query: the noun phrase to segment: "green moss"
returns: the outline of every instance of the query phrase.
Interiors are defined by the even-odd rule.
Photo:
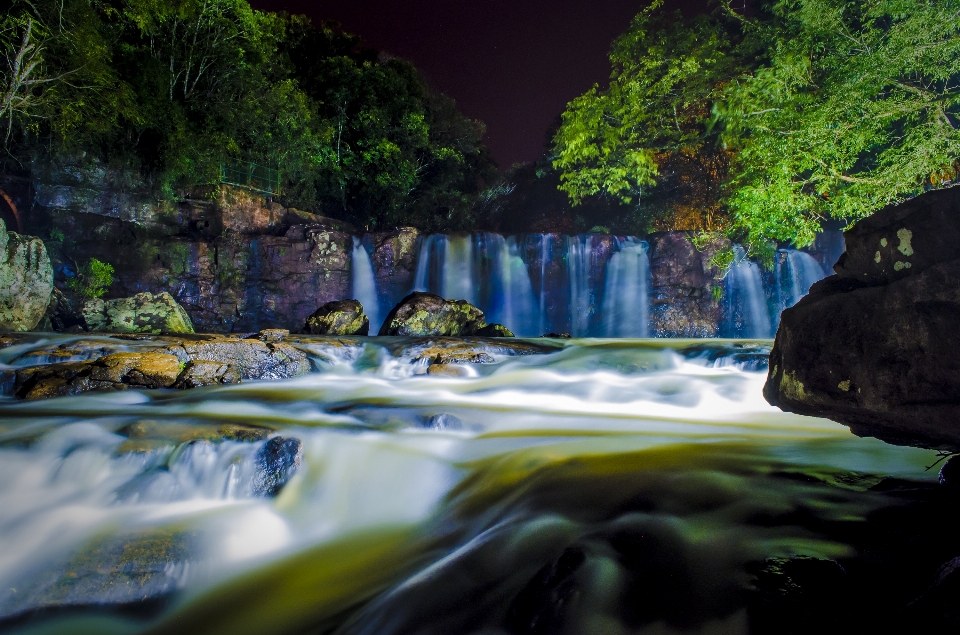
[[[73,291],[86,300],[98,299],[104,295],[114,280],[114,266],[94,258],[92,258],[79,268],[76,276],[67,282],[68,287]]]

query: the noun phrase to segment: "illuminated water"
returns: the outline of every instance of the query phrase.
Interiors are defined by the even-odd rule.
[[[794,555],[841,559],[855,556],[869,519],[901,500],[876,484],[889,477],[932,484],[934,453],[853,437],[845,427],[826,420],[785,414],[767,405],[761,395],[768,342],[616,340],[532,341],[552,348],[539,355],[511,356],[508,349],[486,346],[496,363],[470,366],[466,379],[424,375],[423,341],[388,338],[345,340],[314,338],[300,344],[310,351],[316,372],[297,379],[204,389],[93,394],[31,403],[0,402],[0,614],[2,627],[61,633],[433,633],[747,633],[750,623],[743,592],[751,587],[751,563]],[[190,429],[230,424],[264,426],[273,434],[303,440],[304,454],[300,470],[275,499],[253,496],[252,458],[263,442],[134,443],[123,434],[132,424]],[[165,553],[150,582],[156,600],[143,602],[115,584],[117,564],[97,564],[106,543],[160,535],[179,541]],[[537,579],[554,563],[573,563],[568,579],[548,593],[561,608],[538,613]],[[90,607],[79,589],[92,587],[125,603],[124,611]],[[0,350],[0,362],[16,365],[23,346]],[[36,612],[55,601],[75,612]]]

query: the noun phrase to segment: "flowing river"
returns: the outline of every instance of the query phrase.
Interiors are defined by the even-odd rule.
[[[25,403],[6,397],[0,407],[0,630],[36,633],[376,634],[665,633],[782,632],[764,607],[779,606],[764,585],[794,564],[813,563],[819,586],[838,569],[870,606],[907,605],[931,580],[893,588],[886,577],[942,563],[936,535],[911,548],[903,528],[925,523],[937,494],[936,453],[855,437],[840,423],[779,412],[761,397],[770,341],[694,340],[526,340],[529,354],[480,342],[487,363],[456,366],[462,377],[428,373],[423,341],[398,338],[312,338],[298,344],[310,353],[313,372],[300,378],[194,389],[94,393]],[[300,466],[275,496],[265,495],[255,467],[266,443],[276,437],[301,441]],[[38,339],[0,351],[3,367],[24,365],[30,351],[68,338]]]

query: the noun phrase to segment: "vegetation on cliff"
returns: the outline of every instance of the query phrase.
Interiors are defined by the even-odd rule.
[[[735,13],[726,1],[715,14],[686,21],[658,0],[636,17],[629,31],[616,41],[611,51],[612,74],[608,89],[594,88],[570,103],[553,143],[563,188],[575,203],[590,195],[605,195],[633,204],[639,224],[656,222],[657,216],[699,214],[701,229],[727,229],[756,248],[772,239],[807,246],[826,218],[859,219],[888,204],[954,180],[960,156],[960,7],[958,0],[779,0],[755,5],[748,18]]]
[[[0,41],[5,59],[0,74],[0,117],[6,169],[34,174],[61,157],[84,157],[104,167],[138,175],[133,180],[171,198],[180,188],[219,182],[224,163],[241,160],[280,170],[279,187],[287,204],[337,217],[370,229],[407,223],[426,229],[459,229],[471,226],[474,197],[495,168],[482,143],[483,125],[462,115],[450,99],[431,91],[412,64],[363,47],[360,40],[330,23],[313,25],[305,17],[255,11],[243,0],[12,0],[0,25]]]

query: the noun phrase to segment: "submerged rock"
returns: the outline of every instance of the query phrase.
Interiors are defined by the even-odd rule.
[[[7,231],[4,221],[0,220],[0,331],[28,331],[37,327],[47,310],[53,289],[53,269],[45,246],[39,238],[22,236],[16,233]]]
[[[145,533],[102,537],[92,541],[82,548],[65,564],[42,573],[15,589],[6,590],[0,597],[0,627],[13,616],[23,616],[46,609],[125,607],[137,610],[142,616],[163,609],[164,601],[186,584],[199,539],[197,532],[179,532],[161,529]]]
[[[751,632],[803,634],[817,632],[842,632],[840,625],[851,620],[838,620],[838,616],[843,615],[852,594],[851,584],[845,570],[835,561],[803,556],[788,558],[771,558],[756,568],[755,590],[750,599],[748,611],[750,616]]]
[[[254,479],[253,489],[255,494],[266,496],[276,496],[293,476],[299,468],[302,460],[303,450],[302,443],[299,439],[279,437],[273,437],[267,441],[257,454],[256,463],[258,472]]]
[[[213,385],[232,384],[242,383],[239,371],[233,365],[223,362],[204,360],[188,362],[173,387],[180,389],[187,389]]]
[[[463,300],[446,300],[439,296],[430,293],[414,292],[406,297],[390,312],[381,329],[379,335],[384,336],[446,336],[473,335],[486,326],[484,314],[478,308]]]
[[[304,329],[305,333],[319,335],[368,335],[370,325],[367,317],[360,302],[351,299],[346,300],[330,302],[322,306],[307,319]]]
[[[845,234],[846,251],[835,267],[836,274],[814,285],[808,296],[783,313],[773,350],[764,395],[769,403],[789,412],[830,418],[850,426],[854,433],[895,442],[942,448],[960,448],[960,289],[960,187],[927,193],[862,220]]]
[[[99,299],[88,301],[83,308],[83,317],[89,331],[124,333],[194,333],[193,325],[187,313],[170,294],[165,292],[154,295],[148,292],[142,292],[131,297],[104,301]]]

